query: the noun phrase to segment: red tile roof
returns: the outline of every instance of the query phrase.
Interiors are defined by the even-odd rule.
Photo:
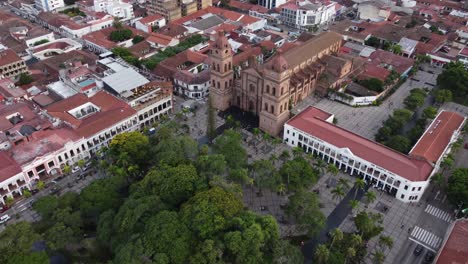
[[[450,142],[455,131],[457,131],[462,125],[464,121],[464,117],[456,113],[452,112],[442,111],[434,120],[426,131],[413,148],[409,154],[409,155],[422,157],[426,159],[431,162],[437,162]]]
[[[2,66],[10,64],[16,62],[22,61],[20,57],[12,50],[10,49],[5,49],[7,50],[0,51],[0,66]]]
[[[331,123],[324,121],[322,116],[317,116],[317,110],[309,110],[314,107],[309,107],[288,121],[287,124],[333,145],[340,148],[347,148],[355,155],[385,169],[411,181],[426,181],[428,178],[433,168],[429,162],[410,157],[380,144],[365,138],[352,132],[339,127]]]
[[[172,37],[157,33],[152,32],[150,35],[147,39],[148,42],[155,43],[160,45],[167,46],[171,42],[173,38]]]
[[[145,24],[159,20],[164,19],[164,17],[158,14],[153,14],[155,15],[151,15],[143,18],[139,20],[138,21],[143,24]]]
[[[436,260],[436,264],[468,264],[468,220],[464,219],[460,219],[454,223],[449,235],[442,248]]]
[[[94,135],[105,129],[110,127],[130,117],[137,112],[126,103],[104,91],[101,91],[89,98],[83,94],[77,94],[71,97],[50,105],[46,109],[49,114],[62,120],[72,126],[77,134],[86,138]],[[77,119],[67,112],[70,110],[86,103],[90,102],[99,107],[100,107],[100,111],[81,119]]]
[[[18,163],[12,158],[8,152],[3,151],[1,152],[0,153],[0,182],[2,182],[22,172],[22,170]]]

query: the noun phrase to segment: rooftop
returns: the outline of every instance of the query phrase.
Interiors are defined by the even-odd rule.
[[[73,127],[78,135],[87,138],[130,117],[137,112],[128,105],[128,104],[121,100],[104,91],[100,91],[90,98],[81,93],[50,105],[45,108],[49,114],[67,123]],[[89,102],[99,107],[99,111],[80,119],[76,118],[67,112],[85,104]]]
[[[0,67],[3,66],[13,63],[18,62],[23,60],[11,49],[7,49],[5,50],[1,50],[0,53]]]
[[[468,246],[467,248],[468,240],[468,219],[460,219],[453,223],[448,236],[436,260],[436,264],[468,264]]]
[[[456,113],[452,112],[442,111],[437,116],[430,125],[422,136],[417,143],[410,152],[409,155],[422,157],[433,163],[437,162],[440,158],[446,148],[451,141],[453,134],[461,127],[464,122],[464,117]]]
[[[0,182],[2,182],[22,172],[22,170],[18,163],[12,158],[8,152],[3,151],[1,152],[0,153]]]
[[[150,82],[142,75],[137,72],[131,68],[127,68],[107,76],[102,79],[102,81],[115,91],[117,94],[121,94],[127,91],[129,91],[135,88],[144,85]]]
[[[313,107],[309,107],[288,121],[287,124],[300,130],[310,135],[330,143],[340,148],[345,148],[355,155],[372,163],[382,168],[392,172],[411,181],[426,181],[432,170],[432,166],[429,162],[410,157],[373,141],[369,140],[350,131],[346,130],[324,120],[323,115],[317,115],[317,109]]]

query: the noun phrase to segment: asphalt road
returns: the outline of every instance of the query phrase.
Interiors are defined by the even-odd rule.
[[[315,249],[318,245],[324,243],[328,240],[327,233],[336,228],[339,227],[344,220],[349,214],[351,212],[351,208],[349,204],[349,200],[355,199],[360,201],[364,195],[365,190],[359,189],[355,198],[355,186],[349,190],[347,194],[340,202],[331,213],[328,217],[324,228],[317,237],[314,238],[305,243],[302,249],[303,254],[305,259],[305,263],[313,263],[313,260]]]
[[[95,180],[104,177],[98,172],[85,172],[92,174],[77,181],[77,176],[81,173],[76,171],[76,173],[68,175],[56,184],[52,184],[38,193],[28,198],[22,200],[13,205],[10,209],[3,213],[2,215],[8,215],[12,218],[6,223],[0,225],[0,232],[2,232],[6,225],[12,224],[16,222],[22,221],[26,221],[33,222],[39,220],[40,216],[33,210],[31,208],[30,204],[35,201],[42,197],[50,194],[52,188],[57,187],[61,190],[57,195],[61,195],[65,193],[70,191],[79,193],[81,190]],[[71,183],[70,187],[67,186]]]

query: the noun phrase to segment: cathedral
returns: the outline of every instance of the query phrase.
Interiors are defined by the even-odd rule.
[[[281,133],[284,124],[290,117],[290,109],[304,98],[316,92],[320,78],[327,70],[327,61],[338,62],[340,72],[347,73],[351,71],[352,65],[347,59],[340,63],[339,58],[332,55],[339,51],[342,41],[342,35],[332,32],[325,32],[285,52],[278,51],[274,56],[262,64],[253,62],[247,67],[240,70],[240,74],[234,74],[233,55],[230,44],[223,32],[219,32],[210,52],[211,66],[211,76],[212,86],[210,90],[210,95],[215,108],[223,112],[233,105],[244,111],[252,112],[259,117],[260,129],[269,134],[275,136]]]

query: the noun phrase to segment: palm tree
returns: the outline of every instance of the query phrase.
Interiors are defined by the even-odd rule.
[[[280,183],[277,188],[277,191],[279,195],[284,195],[286,191],[286,187],[284,183]]]
[[[317,263],[322,264],[327,263],[329,256],[330,253],[328,249],[325,245],[321,244],[319,245],[318,245],[314,255],[317,262]]]
[[[351,237],[351,245],[355,248],[356,248],[362,245],[362,236],[358,234],[352,234]]]
[[[293,150],[293,156],[296,157],[297,157],[303,154],[303,149],[299,147],[294,147]]]
[[[360,203],[358,200],[352,199],[354,200],[350,200],[349,203],[350,206],[352,210],[351,212],[354,213],[354,210],[358,208]]]
[[[70,174],[72,169],[71,168],[69,165],[65,165],[63,169],[62,168],[62,173],[66,175]]]
[[[358,190],[364,190],[365,186],[365,181],[363,179],[359,178],[355,181],[355,193],[354,198],[358,197],[357,196],[357,194]]]
[[[391,249],[393,246],[393,242],[394,244],[393,238],[389,236],[385,236],[383,235],[379,237],[379,241],[378,243],[384,253],[386,249]]]
[[[377,252],[373,253],[373,259],[374,263],[378,264],[382,264],[383,263],[385,259],[385,255],[384,253],[380,251],[375,251]]]
[[[290,158],[290,154],[288,150],[284,150],[280,155],[279,158],[284,162]]]
[[[86,163],[82,158],[81,161],[80,159],[77,163],[77,166],[82,170],[84,167]]]
[[[279,138],[274,138],[271,143],[273,144],[274,150],[276,153],[277,146],[281,144],[282,142],[283,141]]]
[[[334,176],[338,175],[339,171],[339,169],[333,164],[329,164],[327,167],[327,172],[333,175]]]
[[[314,164],[317,168],[321,175],[322,174],[324,173],[324,169],[326,165],[326,164],[322,159],[318,158],[316,159],[316,163]]]
[[[258,138],[260,134],[260,132],[261,132],[259,128],[253,128],[253,135]]]
[[[329,250],[330,251],[333,246],[333,244],[337,241],[341,241],[343,238],[343,232],[338,228],[336,228],[331,231],[332,241],[330,245]]]
[[[354,248],[350,247],[349,247],[346,252],[346,256],[345,263],[347,263],[348,259],[351,259],[356,256],[356,250]]]
[[[375,192],[371,191],[369,191],[364,195],[366,200],[367,204],[370,204],[375,201],[377,197]]]
[[[348,179],[342,178],[340,178],[338,182],[339,182],[340,185],[344,187],[344,189],[348,190],[350,188],[350,184]]]
[[[271,161],[274,166],[275,164],[278,159],[278,157],[274,154],[273,153],[270,157],[270,161]]]
[[[342,186],[339,185],[335,187],[336,188],[331,191],[331,192],[333,195],[333,199],[340,200],[345,196],[345,192]]]

